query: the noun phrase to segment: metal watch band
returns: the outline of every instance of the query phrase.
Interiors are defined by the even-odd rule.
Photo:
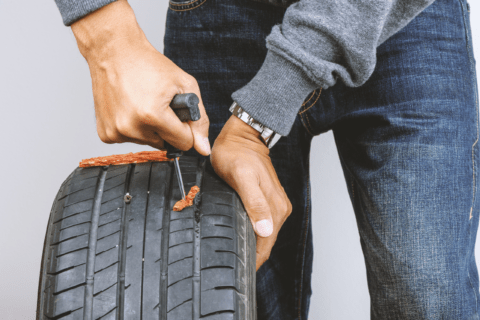
[[[269,128],[265,126],[256,120],[247,113],[234,101],[229,110],[234,115],[256,130],[261,133],[261,137],[265,144],[269,149],[273,147],[276,143],[282,136]]]

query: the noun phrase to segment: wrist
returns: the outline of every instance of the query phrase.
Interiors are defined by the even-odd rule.
[[[229,110],[235,116],[239,118],[243,122],[258,132],[261,140],[269,149],[273,147],[279,139],[280,139],[281,135],[271,129],[255,119],[244,110],[234,101]]]
[[[136,20],[133,10],[126,0],[118,0],[107,5],[89,14],[71,25],[72,31],[76,39],[78,47],[81,53],[87,61],[94,60],[99,61],[107,59],[112,53],[113,43],[117,46],[128,43],[148,42],[144,34]]]
[[[232,123],[233,122],[236,129],[235,132],[236,132],[243,137],[248,139],[249,140],[257,142],[263,145],[264,144],[262,140],[260,132],[256,130],[247,124],[237,117],[233,115],[231,115],[229,119]]]

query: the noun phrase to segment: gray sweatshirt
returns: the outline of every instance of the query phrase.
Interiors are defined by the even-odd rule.
[[[320,87],[324,90],[334,85],[339,77],[348,87],[358,87],[365,83],[372,74],[376,64],[376,48],[386,40],[405,26],[416,16],[435,0],[250,0],[288,6],[281,24],[275,25],[266,39],[267,54],[262,66],[251,81],[241,88],[231,94],[232,99],[255,119],[283,136],[288,135],[305,98],[314,90]],[[68,26],[90,13],[115,0],[55,0],[62,16],[64,25]]]

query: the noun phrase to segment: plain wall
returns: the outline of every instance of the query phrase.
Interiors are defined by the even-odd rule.
[[[88,65],[79,51],[71,29],[63,25],[59,11],[54,1],[14,1],[0,0],[0,111],[1,148],[0,153],[1,175],[0,192],[0,319],[34,319],[35,315],[40,263],[45,233],[52,202],[61,184],[82,158],[148,150],[152,148],[129,143],[113,145],[102,144],[96,133],[91,81]],[[355,219],[332,136],[330,132],[313,139],[311,158],[311,172],[313,207],[314,257],[313,293],[310,310],[311,319],[338,320],[351,319],[370,320],[370,308],[365,266]],[[163,38],[168,0],[130,0],[138,21],[150,42],[163,53]],[[470,0],[474,51],[480,59],[480,1]],[[477,237],[476,254],[480,251]]]

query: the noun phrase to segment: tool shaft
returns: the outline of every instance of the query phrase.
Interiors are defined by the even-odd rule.
[[[178,160],[178,158],[174,158],[174,164],[175,170],[177,177],[179,187],[182,197],[183,200],[187,199],[186,198],[186,196],[183,181],[182,177]]]
[[[192,121],[197,121],[200,117],[200,111],[198,107],[199,99],[195,93],[189,93],[185,94],[179,94],[175,95],[170,105],[173,110],[182,123],[191,120]],[[183,151],[171,145],[166,141],[164,141],[164,145],[167,151],[166,156],[170,159],[174,159],[174,165],[179,187],[183,200],[186,200],[186,196],[178,158],[183,155]]]

